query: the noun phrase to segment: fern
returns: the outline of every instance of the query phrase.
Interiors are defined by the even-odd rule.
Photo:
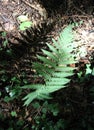
[[[24,89],[28,88],[32,90],[34,90],[26,96],[25,96],[23,100],[25,100],[25,104],[23,105],[28,105],[35,99],[47,99],[51,98],[50,95],[50,93],[54,92],[62,88],[66,87],[66,84],[69,83],[70,79],[67,77],[73,75],[73,72],[74,68],[67,66],[70,64],[76,63],[75,62],[73,56],[74,55],[70,53],[73,51],[73,45],[72,47],[73,42],[73,38],[72,27],[73,26],[69,25],[61,32],[60,36],[56,42],[53,38],[53,43],[52,45],[47,43],[48,48],[49,46],[49,51],[42,49],[42,51],[44,54],[44,56],[37,56],[40,61],[41,62],[33,63],[33,66],[39,76],[43,78],[45,82],[45,84],[35,84],[27,85],[23,86]]]

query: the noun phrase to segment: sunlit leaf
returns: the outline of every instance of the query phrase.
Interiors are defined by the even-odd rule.
[[[21,15],[16,18],[21,22],[23,22],[28,21],[28,17],[25,15]]]
[[[28,21],[21,23],[19,27],[21,31],[22,30],[25,30],[30,27],[32,26],[32,22],[31,21]]]

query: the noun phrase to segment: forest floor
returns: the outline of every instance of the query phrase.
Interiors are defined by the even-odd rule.
[[[36,61],[36,56],[35,58],[36,53],[40,53],[40,49],[46,45],[42,44],[41,44],[44,40],[44,43],[48,42],[52,42],[51,39],[53,38],[57,40],[57,38],[59,34],[68,24],[72,23],[79,24],[74,29],[76,33],[75,43],[76,49],[78,49],[79,53],[78,57],[79,61],[78,67],[80,71],[82,68],[84,72],[84,68],[87,63],[90,64],[91,62],[90,60],[93,55],[94,57],[94,19],[93,15],[94,7],[90,6],[91,7],[86,10],[85,9],[87,5],[84,5],[80,3],[80,8],[78,4],[78,6],[73,5],[70,7],[63,9],[61,8],[65,5],[61,4],[60,3],[60,8],[53,8],[52,7],[53,11],[51,11],[51,7],[47,8],[42,3],[37,1],[38,0],[12,0],[12,2],[9,0],[1,0],[0,3],[0,33],[0,45],[4,50],[1,50],[0,62],[0,78],[1,76],[0,85],[0,91],[4,94],[1,96],[0,103],[0,112],[2,112],[6,118],[11,117],[10,112],[12,111],[16,111],[17,115],[16,116],[17,119],[26,120],[26,122],[32,123],[33,121],[32,116],[35,116],[40,113],[38,109],[37,112],[31,105],[28,107],[23,107],[23,101],[16,99],[12,101],[6,103],[3,99],[7,92],[4,92],[7,85],[8,86],[15,86],[15,84],[19,84],[19,80],[22,81],[20,85],[22,85],[26,82],[30,83],[33,82],[33,73],[34,73],[31,68],[31,63],[32,61]],[[77,104],[81,102],[80,106],[83,105],[85,106],[89,104],[88,103],[87,95],[79,95],[85,87],[85,92],[87,92],[85,85],[90,85],[90,84],[94,85],[94,82],[92,78],[90,82],[82,83],[79,85],[78,83],[74,82],[75,76],[73,80],[74,81],[70,85],[75,88],[74,94],[75,96],[73,97],[70,96],[73,101],[75,97],[75,99],[74,103],[77,102]],[[31,31],[29,27],[29,29],[22,31],[24,30],[19,29],[21,23],[18,19],[19,16],[26,16],[26,21],[30,21],[32,22]],[[11,47],[16,55],[12,56],[5,54],[4,51],[10,49]],[[6,32],[6,36],[2,35],[2,32]],[[8,41],[5,46],[3,45],[6,40]],[[1,71],[5,69],[5,74]],[[31,45],[30,42],[33,43],[32,47],[30,48]],[[72,90],[68,90],[70,94]],[[5,77],[1,78],[3,74]],[[23,129],[27,127],[28,126],[24,126]],[[16,77],[16,82],[14,82],[14,81]],[[78,95],[75,95],[75,91],[76,93]],[[34,81],[37,82],[39,81]],[[83,86],[82,88],[80,87]],[[79,112],[81,111],[80,109]],[[24,112],[24,117],[23,115]]]

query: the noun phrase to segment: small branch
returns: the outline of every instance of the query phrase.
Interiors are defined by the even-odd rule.
[[[48,19],[47,18],[47,12],[45,8],[42,8],[38,6],[38,7],[24,0],[22,0],[23,4],[24,2],[25,4],[39,12],[40,15],[44,17],[44,20]]]
[[[24,0],[21,1],[30,7],[36,9],[34,10],[39,10],[35,5],[31,4],[28,2]]]

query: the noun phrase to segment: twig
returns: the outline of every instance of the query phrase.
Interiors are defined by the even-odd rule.
[[[36,9],[34,10],[39,10],[35,5],[31,4],[28,2],[24,0],[21,1],[30,7]]]
[[[47,13],[45,8],[38,7],[34,5],[29,3],[29,2],[23,0],[21,1],[30,7],[36,10],[40,13],[40,15],[44,17],[45,21],[47,18]]]

